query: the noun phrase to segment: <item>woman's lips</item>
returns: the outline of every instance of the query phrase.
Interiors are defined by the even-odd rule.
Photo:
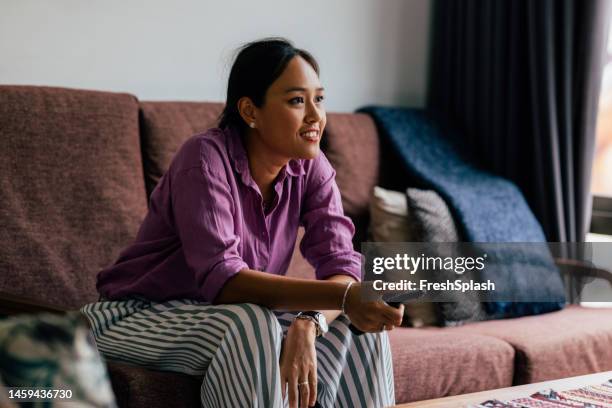
[[[300,136],[306,140],[306,141],[313,142],[317,142],[319,139],[319,132],[317,131],[308,131],[300,133]]]

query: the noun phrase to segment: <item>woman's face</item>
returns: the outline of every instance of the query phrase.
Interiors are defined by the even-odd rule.
[[[272,154],[278,161],[287,161],[291,159],[314,159],[319,153],[320,141],[326,122],[326,114],[323,106],[324,92],[317,74],[310,64],[300,56],[295,56],[288,64],[283,72],[272,84],[267,90],[263,105],[259,108],[255,108],[256,138],[268,154]]]

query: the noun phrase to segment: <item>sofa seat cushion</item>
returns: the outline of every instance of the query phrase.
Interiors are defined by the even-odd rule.
[[[511,386],[512,382],[514,351],[510,345],[503,341],[495,338],[473,334],[448,331],[449,329],[431,329],[397,328],[389,333],[391,346],[395,381],[395,394],[397,403],[403,403]]]
[[[126,408],[173,407],[180,403],[180,407],[191,408],[197,408],[201,407],[200,398],[200,385],[202,381],[198,378],[178,373],[149,370],[141,367],[114,362],[107,363],[112,386],[119,407]]]
[[[612,308],[598,309],[580,307],[574,305],[558,311],[542,315],[474,323],[464,326],[446,329],[455,333],[488,335],[505,341],[514,347],[516,355],[514,384],[524,384],[580,375],[602,371],[612,370]]]
[[[390,333],[395,383],[395,394],[397,403],[416,401],[510,386],[512,381],[512,370],[514,355],[512,347],[503,341],[490,337],[468,334],[450,333],[445,329],[438,331],[422,329],[397,328]],[[133,408],[156,406],[174,406],[177,400],[185,407],[199,407],[200,379],[182,374],[150,370],[144,368],[111,361],[107,364],[111,381],[119,406]]]

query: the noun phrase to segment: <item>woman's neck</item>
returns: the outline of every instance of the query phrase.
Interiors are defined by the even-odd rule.
[[[272,184],[282,168],[286,165],[289,160],[280,158],[268,150],[262,143],[258,143],[255,134],[254,136],[249,129],[249,133],[245,138],[245,148],[248,159],[250,175],[258,186],[265,202],[271,198]]]

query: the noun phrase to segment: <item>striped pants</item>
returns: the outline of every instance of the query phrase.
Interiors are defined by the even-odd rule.
[[[176,300],[157,303],[141,300],[104,301],[87,305],[81,310],[90,322],[98,348],[105,358],[134,364],[156,370],[173,371],[202,377],[201,400],[203,407],[288,407],[287,396],[282,399],[279,362],[283,336],[291,323],[294,313],[272,311],[267,308],[248,303],[240,304],[213,305],[189,300]],[[318,391],[317,400],[322,407],[382,407],[394,405],[393,375],[389,343],[386,332],[354,336],[349,329],[347,318],[342,314],[330,324],[329,332],[316,340],[318,375]]]

